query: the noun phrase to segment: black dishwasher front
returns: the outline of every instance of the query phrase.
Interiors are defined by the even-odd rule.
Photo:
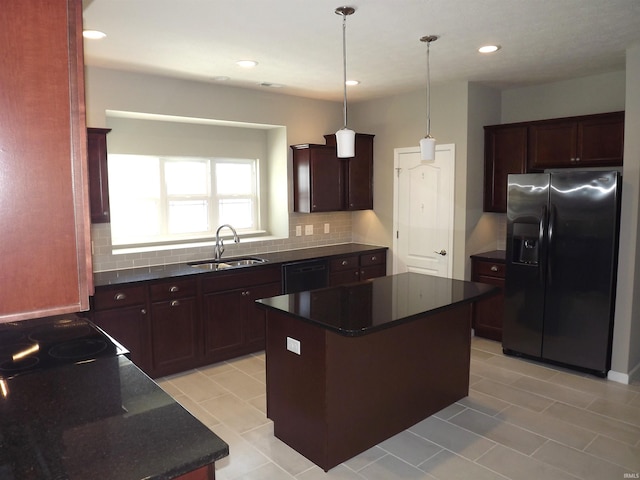
[[[326,260],[307,260],[283,264],[283,292],[286,294],[326,287],[328,283],[328,266]]]

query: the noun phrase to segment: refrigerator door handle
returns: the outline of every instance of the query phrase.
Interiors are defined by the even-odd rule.
[[[544,246],[545,235],[545,231],[547,227],[547,205],[542,206],[539,221],[538,243],[539,253],[538,265],[539,275],[539,280],[541,285],[544,285],[545,279],[545,272],[544,267],[546,255],[546,249]]]
[[[550,203],[549,210],[549,217],[547,229],[547,258],[552,256],[552,251],[554,247],[553,241],[554,233],[554,229],[556,218],[556,210],[554,205]],[[547,260],[545,262],[547,266],[547,285],[551,285],[553,280],[552,269],[552,262]]]

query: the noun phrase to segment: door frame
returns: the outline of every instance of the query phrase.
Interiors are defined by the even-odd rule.
[[[413,153],[420,154],[420,146],[413,147],[402,147],[394,148],[394,187],[393,200],[393,229],[392,234],[393,238],[392,253],[392,274],[398,274],[398,247],[399,209],[399,158],[400,154]],[[447,274],[447,278],[453,278],[453,253],[455,217],[455,144],[436,144],[436,152],[451,152],[452,170],[450,190],[450,206],[448,214],[452,232],[449,239],[447,250],[451,254],[448,255]]]

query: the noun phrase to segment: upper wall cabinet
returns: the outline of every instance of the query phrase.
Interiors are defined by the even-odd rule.
[[[293,153],[293,179],[294,211],[305,213],[350,210],[373,209],[373,135],[363,134],[356,134],[355,157],[343,159],[337,158],[334,134],[325,136],[327,145],[309,144],[295,145],[291,146]]]
[[[108,183],[107,156],[107,134],[112,130],[100,128],[87,128],[88,152],[88,162],[89,188],[91,223],[110,223],[110,213]]]
[[[0,271],[0,322],[87,310],[93,287],[92,278],[86,159],[87,149],[84,90],[82,27],[82,4],[80,0],[3,1],[0,19],[0,54],[2,58],[0,108],[0,224],[2,267]]]
[[[549,168],[567,168],[612,167],[621,166],[623,161],[624,111],[603,114],[489,126],[485,126],[485,167],[484,190],[484,212],[506,212],[507,202],[507,176],[511,173],[539,172]]]
[[[513,173],[524,173],[526,169],[527,149],[527,127],[520,125],[513,126],[503,125],[485,127],[485,163],[484,212],[506,212],[507,186],[507,175]]]
[[[624,127],[624,112],[613,113],[537,122],[533,123],[529,126],[529,143],[528,166],[530,171],[538,171],[550,168],[568,168],[621,166],[623,161]]]

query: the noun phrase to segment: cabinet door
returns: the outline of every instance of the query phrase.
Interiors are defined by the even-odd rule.
[[[344,175],[342,165],[338,159],[334,148],[323,145],[296,145],[291,147],[293,151],[294,191],[294,211],[307,213],[314,212],[337,211],[342,209],[343,201]]]
[[[572,167],[576,166],[578,125],[575,120],[559,120],[533,124],[529,128],[529,142],[528,165],[529,169],[535,171],[540,171],[549,168],[557,168]]]
[[[281,283],[271,283],[273,284],[255,286],[248,289],[247,302],[248,300],[247,311],[247,323],[245,329],[245,341],[246,345],[257,351],[265,348],[265,340],[266,334],[265,330],[266,312],[262,309],[255,305],[255,300],[262,298],[266,298],[282,294]]]
[[[197,365],[198,357],[197,341],[198,337],[198,316],[197,301],[195,297],[187,297],[152,303],[151,313],[152,317],[151,330],[153,376],[161,376],[193,368]]]
[[[577,166],[592,167],[622,166],[623,162],[624,138],[624,111],[610,114],[604,114],[581,120],[578,124],[578,149],[576,161]]]
[[[91,223],[106,223],[110,222],[110,214],[108,184],[107,155],[107,134],[111,129],[87,128],[88,152],[89,195],[90,199]]]
[[[3,286],[0,296],[0,320],[7,321],[88,310],[93,287],[92,278],[86,162],[87,155],[82,44],[82,1],[52,0],[48,1],[2,1],[0,19],[0,47],[2,54],[0,109],[0,134],[2,138],[0,186],[0,229],[2,236],[0,282]]]
[[[343,160],[346,170],[346,175],[345,210],[354,210],[373,209],[373,135],[356,134],[355,147],[355,157],[349,159]]]
[[[246,324],[247,308],[245,288],[205,294],[203,303],[204,313],[204,326],[205,356],[210,362],[231,358],[237,352],[242,350],[244,339],[243,331]]]
[[[329,282],[330,286],[338,285],[360,281],[360,269],[359,256],[351,256],[331,259],[329,263]]]
[[[149,359],[147,340],[148,342],[148,314],[145,304],[139,304],[120,308],[102,311],[94,311],[91,320],[130,351],[130,360],[149,375],[151,371],[151,363]]]
[[[472,322],[476,336],[489,338],[494,340],[501,341],[502,337],[502,326],[504,313],[504,293],[500,294],[475,302],[473,306]],[[505,265],[501,263],[472,259],[472,281],[495,285],[504,290],[505,281],[504,277],[505,271]]]
[[[492,126],[485,128],[485,164],[484,187],[484,212],[506,212],[507,188],[507,174],[524,173],[526,168],[527,148],[527,126]]]

